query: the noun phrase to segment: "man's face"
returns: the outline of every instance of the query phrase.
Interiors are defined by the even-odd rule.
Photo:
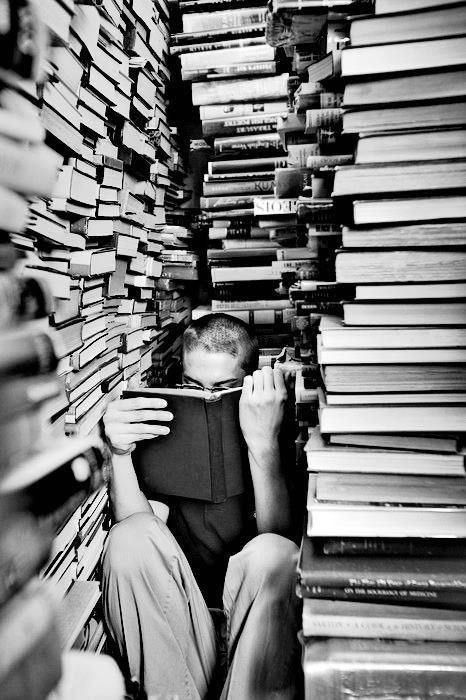
[[[231,354],[222,352],[208,352],[202,349],[195,349],[184,354],[183,361],[183,384],[192,384],[200,388],[212,390],[217,390],[242,386],[244,377],[246,373],[240,366],[240,358],[234,357]]]

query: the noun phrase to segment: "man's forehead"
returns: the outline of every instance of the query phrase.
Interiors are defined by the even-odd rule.
[[[203,348],[196,348],[184,353],[183,358],[183,371],[193,379],[209,379],[211,382],[222,381],[236,377],[240,378],[245,374],[241,367],[241,359],[225,352],[211,352]]]

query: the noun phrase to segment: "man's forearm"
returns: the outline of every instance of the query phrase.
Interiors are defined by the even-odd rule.
[[[136,513],[145,512],[153,513],[147,499],[141,491],[137,479],[132,461],[131,455],[112,455],[113,467],[110,482],[110,487],[109,492],[115,518],[117,522]]]
[[[256,447],[248,451],[254,490],[258,533],[274,533],[289,536],[291,529],[291,518],[289,493],[281,467],[280,454],[278,443],[273,443],[262,447]]]

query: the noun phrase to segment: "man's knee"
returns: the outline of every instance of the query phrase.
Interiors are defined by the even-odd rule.
[[[243,551],[246,556],[246,575],[252,577],[263,585],[269,584],[277,590],[288,588],[295,582],[298,548],[294,542],[282,536],[271,533],[266,533],[257,536],[247,544]]]
[[[102,563],[104,576],[108,576],[111,572],[113,576],[122,577],[133,576],[147,566],[148,562],[157,559],[157,549],[154,545],[153,531],[156,526],[155,516],[147,513],[138,513],[126,518],[113,526],[110,531],[104,549]]]

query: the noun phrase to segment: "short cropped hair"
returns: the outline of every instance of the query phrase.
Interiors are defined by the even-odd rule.
[[[185,331],[183,337],[183,353],[198,349],[203,349],[208,352],[223,352],[241,358],[241,367],[246,373],[250,373],[257,369],[259,360],[259,352],[258,339],[250,326],[236,317],[221,313],[205,315],[191,322]]]

